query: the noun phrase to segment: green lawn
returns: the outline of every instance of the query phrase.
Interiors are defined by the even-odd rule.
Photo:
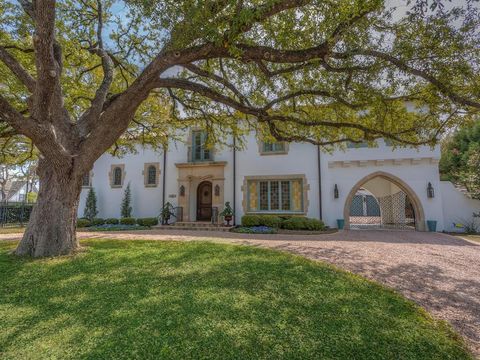
[[[79,255],[52,260],[18,260],[8,253],[16,245],[12,242],[0,242],[0,359],[68,359],[72,358],[99,359],[403,359],[470,359],[461,342],[445,323],[435,321],[422,310],[397,294],[376,284],[326,265],[284,253],[251,247],[200,242],[166,242],[89,240],[82,243],[88,249]]]
[[[0,227],[0,234],[21,233],[22,233],[25,231],[25,227],[15,226],[13,227]]]

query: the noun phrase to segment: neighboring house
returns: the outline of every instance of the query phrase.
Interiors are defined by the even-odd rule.
[[[181,222],[211,221],[213,215],[222,210],[226,200],[234,207],[236,225],[244,214],[273,214],[321,218],[328,226],[337,227],[337,220],[344,220],[345,228],[394,228],[427,230],[427,220],[437,221],[437,231],[459,229],[458,223],[470,218],[473,211],[480,209],[480,202],[469,199],[448,183],[440,181],[438,169],[440,154],[439,146],[433,149],[423,146],[417,149],[394,149],[381,139],[375,149],[357,145],[330,153],[319,151],[319,147],[305,143],[265,143],[257,139],[253,132],[246,138],[244,150],[216,147],[210,149],[205,146],[206,132],[189,129],[184,135],[184,142],[171,142],[166,153],[147,149],[119,158],[106,154],[97,160],[91,172],[85,176],[84,188],[92,186],[96,189],[100,217],[119,217],[124,189],[130,182],[133,202],[133,216],[138,217],[157,216],[166,201],[176,206]],[[78,214],[83,213],[87,191],[82,191]]]
[[[5,194],[5,198],[2,193],[0,196],[2,197],[1,201],[16,202],[23,202],[27,200],[27,182],[20,180],[12,180],[7,183],[4,190]],[[39,190],[34,187],[34,189],[28,189],[28,192],[36,192]]]

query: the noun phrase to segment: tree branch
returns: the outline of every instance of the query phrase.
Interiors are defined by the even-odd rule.
[[[22,66],[3,46],[0,46],[0,59],[25,86],[32,94],[35,90],[36,86],[36,81]]]
[[[480,102],[468,99],[460,95],[453,90],[449,88],[447,84],[443,83],[434,76],[425,71],[414,68],[409,65],[404,61],[393,56],[376,50],[367,50],[359,49],[351,52],[334,54],[333,57],[342,59],[343,58],[358,55],[370,56],[387,61],[406,73],[420,77],[432,84],[443,94],[449,98],[454,102],[461,105],[480,109]]]

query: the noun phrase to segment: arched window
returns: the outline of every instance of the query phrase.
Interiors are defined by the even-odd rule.
[[[156,183],[157,171],[155,166],[151,165],[149,167],[148,165],[147,176],[147,184],[150,185],[155,185]]]
[[[113,185],[116,186],[121,186],[122,184],[122,169],[119,167],[115,167],[113,173]]]

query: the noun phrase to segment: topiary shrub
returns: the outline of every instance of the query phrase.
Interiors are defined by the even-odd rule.
[[[125,225],[135,225],[136,223],[136,219],[134,218],[127,217],[125,218],[121,218],[120,220],[120,224]]]
[[[138,218],[136,221],[138,225],[143,226],[151,227],[157,225],[158,223],[158,219],[156,218]]]
[[[105,224],[115,225],[119,224],[119,220],[116,218],[108,218],[106,219],[105,220]]]
[[[94,218],[91,222],[92,226],[97,226],[105,224],[105,220],[101,218]]]
[[[260,226],[260,217],[257,215],[244,215],[243,217],[242,215],[241,222],[242,226],[245,227]]]
[[[83,218],[79,218],[78,220],[77,218],[77,228],[82,228],[91,226],[91,222],[87,219]]]

